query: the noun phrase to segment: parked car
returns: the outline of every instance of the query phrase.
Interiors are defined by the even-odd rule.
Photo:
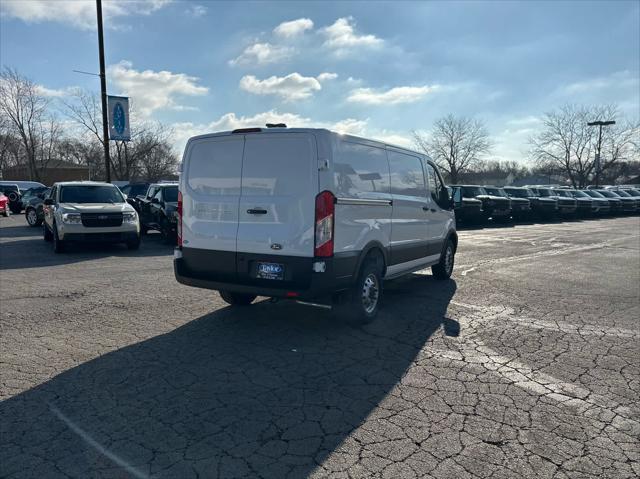
[[[577,209],[577,203],[576,198],[560,196],[552,189],[547,187],[533,186],[528,186],[533,191],[535,195],[541,198],[548,198],[555,199],[557,203],[557,214],[561,216],[569,216],[574,215]]]
[[[365,322],[372,320],[378,312],[383,292],[383,280],[395,278],[430,266],[436,279],[447,279],[451,276],[458,241],[452,201],[435,164],[423,154],[374,141],[319,129],[249,128],[191,138],[186,146],[180,180],[178,206],[178,246],[175,252],[174,267],[177,280],[183,284],[220,291],[222,298],[231,305],[250,304],[258,295],[285,298],[328,305],[339,304],[348,311],[348,317]]]
[[[454,209],[456,220],[458,222],[468,223],[472,224],[479,223],[484,220],[484,214],[482,205],[482,201],[475,198],[462,197],[460,202],[457,203]],[[455,191],[453,187],[447,186],[450,196],[453,197]]]
[[[511,214],[511,204],[509,198],[500,196],[491,195],[486,191],[484,187],[476,185],[452,185],[452,186],[461,188],[463,198],[471,198],[479,200],[482,202],[483,214],[483,221],[487,221],[491,219],[495,221],[505,221],[509,219]]]
[[[590,201],[591,206],[589,212],[587,213],[584,206],[582,206],[582,211],[586,214],[590,216],[600,215],[604,214],[608,214],[610,209],[609,202],[604,198],[593,197],[584,191],[572,189],[567,189],[568,193],[574,197],[578,202],[579,207],[577,211],[581,211],[580,205],[582,201],[586,200]]]
[[[637,201],[637,208],[636,212],[640,214],[640,190],[638,190],[634,188],[623,188],[622,191],[623,191],[630,196],[635,198]]]
[[[579,198],[570,193],[568,188],[558,188],[553,190],[560,199],[567,198],[571,199],[575,205],[574,215],[580,217],[585,217],[591,215],[592,211],[592,202],[590,198]]]
[[[34,227],[41,226],[44,219],[44,211],[43,207],[44,203],[44,199],[48,196],[51,188],[40,189],[36,196],[28,197],[24,196],[23,200],[25,213],[25,218],[30,227]]]
[[[0,192],[0,212],[3,216],[8,217],[10,216],[9,198],[1,191]]]
[[[15,214],[21,213],[24,207],[22,198],[30,189],[37,188],[43,188],[46,186],[41,183],[33,181],[4,181],[0,183],[0,188],[9,198],[10,202],[11,212]]]
[[[528,200],[530,205],[530,216],[535,216],[539,218],[549,217],[553,217],[557,215],[557,200],[553,198],[536,196],[531,189],[522,187],[509,186],[503,188],[512,201],[516,198],[524,198]]]
[[[489,194],[502,197],[509,198],[511,203],[511,214],[512,218],[521,220],[531,217],[531,204],[528,198],[510,195],[505,188],[489,187],[485,186],[484,188]]]
[[[139,195],[145,195],[149,187],[150,183],[146,182],[142,182],[138,183],[130,183],[120,188],[123,193],[127,195],[128,198],[136,199]]]
[[[150,184],[146,196],[139,196],[137,203],[140,216],[142,234],[144,234],[149,230],[156,230],[160,232],[166,242],[175,244],[176,240],[178,187],[177,183]]]
[[[640,198],[636,197],[630,191],[632,190],[627,190],[616,187],[612,188],[608,188],[623,199],[623,211],[631,213],[636,213],[640,212]],[[633,200],[634,208],[633,212],[630,209],[631,201],[629,200]],[[624,203],[624,202],[626,202],[626,207]]]
[[[4,183],[0,183],[0,190],[8,199],[8,204],[10,212],[16,214],[20,213],[22,210],[22,197],[19,189],[16,184],[6,183],[2,182]]]
[[[619,192],[608,189],[596,190],[608,198],[618,198],[620,201],[620,207],[618,211],[621,213],[635,213],[637,210],[637,202],[635,198],[621,191]]]
[[[610,215],[616,215],[622,211],[620,198],[608,192],[605,194],[598,190],[594,189],[588,189],[583,191],[593,197],[597,197],[604,198],[608,201],[610,207],[609,212]]]
[[[603,201],[602,200],[606,201],[607,207],[601,206],[599,213],[602,214],[606,214],[610,215],[614,214],[618,211],[619,205],[619,200],[608,198],[598,192],[594,189],[586,189],[584,190],[580,190],[584,193],[597,200]]]
[[[133,207],[125,201],[124,196],[117,187],[108,183],[83,181],[54,183],[49,195],[44,201],[44,220],[43,233],[45,241],[52,241],[55,253],[63,252],[67,244],[74,242],[124,242],[129,249],[138,249],[140,242],[140,227],[138,215]]]

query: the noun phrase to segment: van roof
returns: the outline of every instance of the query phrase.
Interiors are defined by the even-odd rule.
[[[299,128],[277,127],[268,128],[266,127],[257,127],[253,128],[243,128],[230,131],[226,131],[210,133],[199,135],[189,138],[188,143],[194,140],[217,137],[228,136],[235,134],[270,134],[293,133],[311,133],[340,136],[341,138],[363,142],[367,142],[380,145],[384,145],[392,148],[409,152],[415,155],[419,155],[431,160],[425,153],[421,153],[411,149],[383,141],[334,131],[324,128]]]

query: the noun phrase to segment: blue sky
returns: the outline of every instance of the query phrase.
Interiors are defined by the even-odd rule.
[[[617,103],[624,115],[637,122],[640,118],[640,1],[628,1],[356,2],[229,2],[149,0],[125,2],[104,0],[108,93],[130,95],[140,118],[159,120],[174,128],[176,149],[192,134],[282,120],[290,126],[321,126],[407,145],[413,130],[428,130],[435,119],[449,113],[484,119],[496,145],[491,158],[517,160],[525,158],[527,137],[537,128],[541,114],[565,103]],[[75,74],[72,70],[98,71],[94,2],[50,0],[1,1],[0,25],[0,62],[29,76],[52,98],[62,98],[73,86],[99,91],[98,78]]]

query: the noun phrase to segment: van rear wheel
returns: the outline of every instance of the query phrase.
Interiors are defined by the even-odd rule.
[[[249,305],[254,301],[257,296],[255,295],[238,293],[226,291],[219,291],[221,298],[226,302],[231,305]]]
[[[346,321],[356,325],[363,325],[368,324],[374,320],[378,313],[382,297],[383,288],[382,284],[382,269],[378,262],[375,258],[371,258],[364,263],[361,269],[355,284],[344,307],[340,309]]]

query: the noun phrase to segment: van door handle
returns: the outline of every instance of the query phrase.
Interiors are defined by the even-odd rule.
[[[428,206],[424,206],[421,208],[425,211],[437,212],[436,211],[436,210],[432,208],[431,208]]]
[[[248,214],[257,215],[262,215],[267,214],[267,210],[259,208],[255,208],[257,209],[248,209],[247,212]]]

